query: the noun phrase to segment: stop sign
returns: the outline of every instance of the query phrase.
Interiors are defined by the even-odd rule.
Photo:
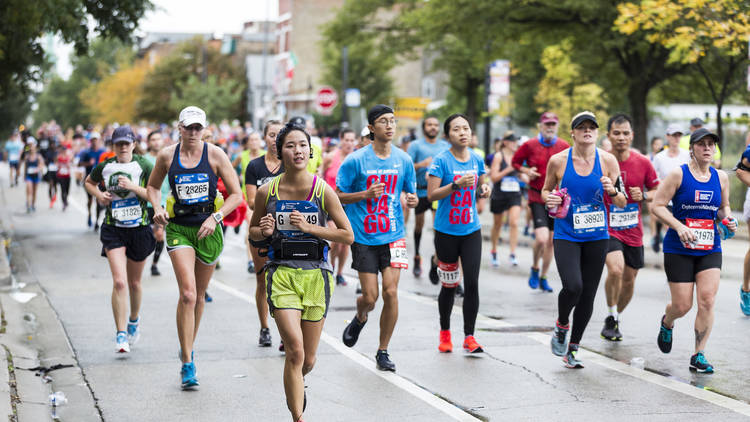
[[[337,103],[338,97],[337,92],[331,87],[327,86],[323,86],[318,92],[316,98],[316,105],[319,112],[323,115],[330,115],[333,109]]]

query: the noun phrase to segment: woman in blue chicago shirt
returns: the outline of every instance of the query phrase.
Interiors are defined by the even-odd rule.
[[[675,169],[660,184],[654,199],[653,213],[670,227],[665,236],[663,244],[665,270],[672,300],[667,306],[661,321],[657,343],[663,354],[671,351],[674,322],[692,309],[694,289],[697,297],[698,310],[694,324],[695,338],[695,352],[690,359],[689,368],[698,372],[713,373],[714,368],[706,359],[703,352],[710,334],[714,320],[713,309],[715,297],[718,290],[722,261],[721,244],[718,227],[725,218],[729,220],[726,226],[733,233],[738,225],[732,217],[729,202],[729,185],[726,173],[711,166],[719,137],[702,127],[690,135],[690,161]],[[666,208],[671,199],[672,213]]]
[[[441,330],[439,348],[439,352],[452,352],[452,346],[450,328],[450,318],[456,291],[463,271],[465,295],[463,302],[464,334],[463,349],[470,353],[478,353],[484,351],[473,336],[479,306],[478,279],[481,260],[481,228],[476,208],[477,188],[479,187],[479,197],[484,198],[489,196],[490,188],[486,183],[485,166],[482,158],[470,148],[472,133],[467,117],[461,114],[454,114],[447,118],[444,124],[444,131],[451,145],[450,149],[439,153],[434,159],[428,172],[427,185],[428,201],[439,201],[434,225],[435,233],[434,241],[438,264],[437,273],[442,286],[438,299]]]

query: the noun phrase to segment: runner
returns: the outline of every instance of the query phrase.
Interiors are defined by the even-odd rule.
[[[265,155],[254,159],[248,165],[245,172],[245,187],[246,199],[249,209],[248,213],[251,222],[254,211],[256,193],[259,188],[269,182],[278,175],[284,172],[284,167],[276,148],[277,133],[284,127],[280,121],[270,120],[265,125],[263,134],[268,150]],[[255,301],[261,327],[259,337],[259,347],[271,347],[272,341],[268,321],[268,313],[269,313],[265,283],[265,268],[267,261],[265,250],[262,257],[257,246],[251,245],[252,260],[255,264],[253,269],[256,279]],[[280,349],[283,352],[283,342]]]
[[[484,160],[470,148],[472,133],[467,117],[461,114],[453,114],[444,122],[444,131],[451,144],[451,148],[436,155],[430,167],[427,190],[429,201],[439,201],[437,213],[434,223],[435,234],[434,241],[438,264],[438,275],[442,285],[438,299],[441,330],[439,348],[439,352],[452,352],[450,320],[456,294],[455,290],[460,281],[459,258],[464,280],[465,291],[463,301],[464,337],[463,348],[467,353],[480,353],[484,351],[473,336],[479,304],[478,284],[481,261],[481,227],[478,216],[476,196],[489,197],[490,187],[486,182]],[[477,186],[480,190],[477,196]]]
[[[421,264],[420,246],[426,211],[431,209],[434,222],[435,211],[432,207],[432,203],[427,199],[427,181],[426,177],[434,156],[451,147],[449,143],[442,139],[438,139],[440,128],[440,121],[435,117],[426,117],[422,123],[422,130],[424,137],[412,142],[408,148],[408,153],[413,162],[416,173],[418,203],[414,211],[415,215],[414,238],[414,264],[413,273],[415,277],[420,277],[422,273]],[[431,265],[436,266],[436,262],[431,258]]]
[[[73,156],[71,149],[62,145],[58,146],[58,153],[56,159],[56,164],[58,169],[56,177],[57,182],[60,186],[62,205],[63,203],[63,211],[67,210],[69,192],[70,188]]]
[[[154,209],[150,201],[148,204],[148,210],[154,237],[156,241],[152,264],[150,270],[152,276],[160,276],[161,274],[157,266],[161,253],[163,252],[165,239],[164,226],[153,221]],[[144,156],[154,167],[159,152],[164,146],[162,134],[159,130],[154,130],[147,135],[147,152]],[[166,206],[166,200],[170,192],[169,181],[165,179],[161,186],[161,204],[162,208]]]
[[[606,261],[608,273],[605,283],[605,288],[608,313],[601,334],[602,338],[612,341],[622,341],[619,317],[627,306],[633,296],[635,279],[639,269],[644,266],[643,229],[641,218],[641,203],[652,200],[659,182],[654,169],[649,159],[630,147],[633,140],[632,120],[626,114],[617,114],[609,118],[607,136],[613,146],[612,152],[618,162],[620,170],[620,178],[624,185],[627,196],[627,204],[625,208],[618,208],[605,196],[605,202],[607,206],[610,236]]]
[[[92,132],[90,135],[91,146],[81,152],[80,162],[85,168],[84,179],[87,178],[93,169],[99,162],[99,157],[106,151],[103,147],[100,135],[96,132]],[[88,214],[87,225],[90,227],[95,224],[92,222],[91,207],[94,198],[87,190],[87,210]],[[96,224],[94,230],[98,230],[98,224],[99,218],[102,208],[100,204],[96,203]]]
[[[672,171],[690,160],[690,153],[686,150],[679,147],[683,131],[678,124],[672,124],[667,127],[666,136],[668,148],[655,155],[653,165],[660,180],[665,180]],[[654,232],[651,245],[654,252],[659,252],[662,239],[661,234],[662,222],[657,218],[655,224],[656,231]],[[667,207],[671,213],[671,202]]]
[[[377,369],[395,371],[395,364],[391,361],[387,350],[398,316],[398,285],[401,268],[408,268],[403,217],[400,201],[401,192],[406,192],[407,205],[413,209],[417,204],[415,173],[411,159],[408,154],[391,144],[397,127],[392,108],[379,104],[368,110],[368,126],[372,143],[351,154],[342,164],[336,180],[338,196],[343,204],[347,204],[346,212],[354,230],[355,240],[352,246],[352,268],[358,271],[363,294],[357,298],[357,312],[343,332],[343,343],[349,347],[354,346],[378,297],[378,272],[382,273],[382,284],[383,308],[381,313],[379,346],[376,355]]]
[[[743,276],[743,283],[740,292],[740,304],[743,315],[750,316],[750,247],[744,257]],[[746,186],[750,187],[750,133],[749,133],[746,139],[746,148],[741,157],[736,167],[736,175]],[[743,219],[750,225],[750,188],[746,189],[746,196],[743,208]]]
[[[307,172],[308,161],[313,154],[310,143],[310,136],[303,127],[290,122],[280,131],[276,140],[276,150],[280,152],[286,171],[258,189],[254,199],[255,212],[251,221],[250,236],[255,241],[263,241],[270,237],[269,261],[267,273],[268,302],[286,348],[283,380],[287,404],[294,421],[301,421],[306,405],[304,378],[313,368],[316,360],[316,353],[334,286],[331,266],[327,257],[328,247],[326,240],[350,245],[354,238],[350,224],[334,191],[322,178]],[[330,217],[337,227],[328,227],[326,223]]]
[[[334,189],[336,188],[336,176],[344,159],[354,150],[354,146],[356,142],[356,134],[351,128],[344,128],[339,134],[339,145],[328,154],[324,156],[322,168],[322,173],[326,182]],[[347,282],[343,276],[343,269],[349,253],[349,245],[341,243],[332,242],[331,248],[331,263],[336,272],[336,285],[346,286]],[[334,224],[329,221],[329,225]],[[338,260],[338,266],[335,264]]]
[[[48,147],[42,155],[47,166],[46,172],[44,175],[44,180],[48,183],[49,208],[52,209],[57,198],[57,151],[59,144],[55,141],[55,137],[47,140]]]
[[[529,207],[533,216],[534,232],[533,257],[531,272],[528,282],[530,288],[534,289],[538,287],[547,292],[553,291],[547,280],[547,273],[553,256],[554,248],[553,244],[554,218],[550,218],[545,207],[541,194],[541,190],[545,182],[546,173],[549,159],[555,154],[568,148],[568,143],[557,137],[559,119],[553,112],[544,112],[540,118],[540,134],[535,138],[530,139],[522,144],[513,156],[512,165],[516,170],[529,177]],[[541,273],[539,266],[540,258],[542,262]]]
[[[672,345],[674,322],[690,311],[693,305],[693,291],[696,291],[698,309],[694,325],[695,339],[695,353],[690,360],[689,369],[703,373],[714,373],[714,367],[705,359],[704,350],[714,322],[713,307],[719,285],[722,262],[721,243],[718,227],[722,226],[733,233],[738,224],[731,214],[729,203],[729,182],[725,172],[713,168],[712,163],[719,137],[705,129],[701,128],[692,133],[690,139],[690,161],[671,172],[661,183],[654,199],[654,213],[669,226],[664,239],[664,266],[672,298],[661,320],[657,343],[662,353],[670,353]],[[674,212],[669,212],[667,205],[671,199]],[[721,223],[725,218],[728,224]]]
[[[19,170],[21,153],[24,146],[20,138],[20,133],[18,130],[14,130],[11,139],[6,142],[4,148],[6,154],[6,158],[9,164],[10,170],[10,186],[13,187],[18,185]]]
[[[28,154],[24,154],[23,163],[26,186],[26,205],[27,213],[35,212],[36,210],[35,206],[37,190],[38,185],[40,181],[40,175],[45,164],[44,160],[37,150],[37,146],[35,141],[30,141],[28,144],[29,150]]]
[[[139,315],[142,294],[141,278],[146,259],[154,249],[155,243],[154,237],[149,226],[150,222],[147,210],[147,194],[145,186],[152,169],[151,165],[143,156],[133,155],[135,136],[129,126],[119,126],[112,135],[116,155],[95,167],[85,181],[85,190],[106,207],[105,215],[100,234],[102,245],[101,255],[107,257],[113,278],[112,307],[116,328],[116,353],[127,353],[140,338]],[[107,189],[103,192],[98,187],[103,183]],[[128,317],[128,300],[130,305],[130,311]]]
[[[205,293],[214,270],[214,266],[223,249],[223,232],[217,229],[225,214],[230,213],[242,200],[238,178],[226,154],[219,148],[202,141],[202,134],[206,124],[205,112],[198,107],[190,106],[180,111],[179,122],[180,143],[162,149],[159,153],[148,186],[148,197],[154,208],[154,222],[166,226],[167,250],[170,256],[180,291],[180,298],[177,305],[177,325],[180,347],[182,389],[191,389],[199,386],[193,358],[193,346],[204,307]],[[168,174],[174,204],[171,208],[169,197],[166,209],[161,206],[161,184]],[[219,176],[224,180],[229,194],[223,202],[217,201],[216,184]]]
[[[499,151],[494,155],[491,165],[490,178],[494,184],[490,201],[490,209],[493,214],[493,225],[491,231],[491,263],[493,267],[499,267],[496,250],[503,223],[503,217],[506,216],[510,231],[509,238],[510,255],[509,260],[512,266],[519,266],[515,254],[518,242],[518,227],[520,216],[522,195],[521,190],[522,176],[511,164],[512,157],[518,148],[518,139],[512,132],[505,135],[502,140],[502,145]]]
[[[609,234],[605,210],[606,206],[603,196],[608,195],[616,206],[624,208],[627,201],[619,179],[620,169],[614,156],[597,148],[598,124],[593,113],[585,111],[574,116],[571,123],[573,146],[568,150],[555,154],[549,161],[542,196],[551,214],[555,214],[554,250],[556,263],[563,287],[558,297],[558,316],[551,342],[552,353],[562,357],[567,368],[584,368],[577,356],[579,344],[592,313],[594,301],[608,249]],[[569,316],[574,307],[573,328],[566,353],[566,339],[569,328]],[[559,193],[566,188],[569,207],[562,205],[563,199]]]

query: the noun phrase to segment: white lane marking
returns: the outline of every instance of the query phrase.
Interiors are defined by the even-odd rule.
[[[361,354],[352,349],[347,347],[339,340],[322,331],[321,339],[327,344],[346,357],[369,371],[408,393],[423,401],[429,405],[458,421],[475,422],[481,421],[452,404],[438,397],[394,373],[377,370],[373,362]],[[241,299],[251,304],[255,304],[255,299],[249,295],[223,283],[213,278],[211,284],[231,295]]]

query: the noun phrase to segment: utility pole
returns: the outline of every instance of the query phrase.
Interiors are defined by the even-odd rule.
[[[344,46],[342,49],[342,87],[339,96],[341,107],[341,123],[342,127],[348,124],[348,110],[346,102],[346,91],[348,88],[348,47]]]
[[[489,153],[490,151],[491,125],[490,108],[489,98],[490,94],[490,70],[492,63],[492,61],[486,65],[485,72],[485,88],[484,93],[485,113],[484,124],[485,128],[484,135],[484,148],[485,153]]]

